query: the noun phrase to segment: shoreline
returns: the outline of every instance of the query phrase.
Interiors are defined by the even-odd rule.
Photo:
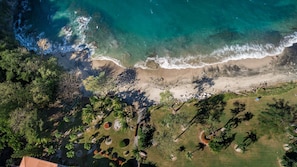
[[[120,92],[126,89],[142,90],[147,95],[149,99],[160,103],[160,93],[169,90],[173,95],[175,99],[183,101],[193,98],[203,98],[210,95],[225,92],[230,92],[239,93],[245,91],[251,91],[256,88],[265,83],[268,86],[272,86],[276,84],[293,81],[297,81],[297,75],[288,71],[278,69],[277,64],[279,60],[283,55],[279,55],[275,56],[268,56],[261,59],[253,58],[238,60],[230,60],[230,61],[207,66],[201,68],[175,69],[168,69],[160,68],[150,69],[134,68],[136,72],[136,83],[120,88]],[[108,66],[109,68],[113,69],[113,77],[116,77],[125,70],[125,68],[114,63],[114,62],[107,60],[91,60],[92,65],[92,69],[101,69]]]
[[[135,81],[131,83],[117,86],[118,90],[123,92],[127,91],[136,90],[143,92],[148,99],[157,103],[160,102],[160,93],[169,90],[177,100],[184,101],[193,98],[204,98],[207,96],[224,92],[230,92],[239,93],[245,91],[251,91],[265,83],[268,87],[280,83],[293,81],[297,81],[297,62],[296,58],[297,54],[297,44],[294,44],[293,46],[286,48],[282,54],[275,56],[268,56],[261,59],[255,58],[236,60],[232,60],[199,68],[177,69],[166,69],[162,68],[156,64],[153,64],[154,68],[149,69],[137,68],[126,68],[108,59],[106,60],[101,60],[89,58],[87,52],[73,52],[66,54],[53,54],[58,60],[59,65],[63,67],[70,72],[75,74],[81,81],[81,90],[85,96],[89,96],[91,94],[86,91],[82,83],[83,80],[92,75],[94,76],[98,75],[99,71],[110,70],[108,77],[118,78],[121,73],[128,69],[132,69],[135,70]]]
[[[233,61],[240,61],[243,59],[262,59],[269,56],[273,57],[282,53],[286,48],[291,46],[295,43],[297,43],[297,31],[293,31],[280,37],[279,43],[275,45],[269,42],[265,43],[245,43],[241,45],[237,44],[232,44],[223,46],[216,48],[210,53],[205,55],[199,52],[190,54],[190,53],[181,54],[179,57],[169,56],[171,51],[158,57],[158,53],[154,53],[143,59],[136,60],[130,64],[126,64],[114,58],[109,57],[105,57],[105,55],[97,55],[91,59],[108,60],[112,61],[119,66],[127,65],[145,69],[147,68],[147,64],[150,64],[156,67],[161,67],[165,69],[192,69],[203,68]],[[90,16],[78,15],[73,16],[73,22],[79,24],[75,28],[73,24],[66,25],[61,28],[64,37],[60,39],[64,42],[52,41],[44,35],[46,32],[33,32],[37,34],[26,34],[26,31],[32,31],[27,28],[22,21],[24,21],[21,14],[28,10],[26,4],[20,12],[19,10],[20,16],[16,17],[14,31],[15,37],[19,42],[23,46],[30,50],[35,52],[39,51],[43,54],[67,54],[70,52],[77,52],[85,50],[89,50],[90,56],[97,54],[95,50],[100,46],[96,46],[96,41],[91,40],[87,42],[87,36],[85,32],[89,28],[88,25],[91,18]],[[72,35],[72,30],[77,29],[78,37],[79,40],[73,43],[69,41]],[[48,48],[41,48],[37,43],[42,39],[46,39],[48,42]],[[109,43],[112,47],[117,48],[117,42],[116,40]],[[127,52],[128,55],[131,54]]]

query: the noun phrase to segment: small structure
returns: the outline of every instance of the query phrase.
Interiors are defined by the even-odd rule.
[[[107,139],[106,137],[105,144],[108,145],[112,144],[112,140],[109,136]]]
[[[124,151],[123,154],[126,158],[128,156],[130,152],[128,151]]]
[[[117,131],[121,128],[121,124],[119,120],[117,118],[114,122],[114,130]]]
[[[172,154],[171,153],[170,158],[172,161],[176,161],[177,159],[178,158],[174,155]]]
[[[243,153],[243,151],[240,147],[239,148],[237,144],[234,145],[234,150],[239,153]]]
[[[139,154],[141,158],[146,158],[147,157],[147,153],[145,151],[141,150],[140,149]]]
[[[21,167],[56,167],[61,166],[55,163],[50,162],[43,160],[42,160],[35,158],[26,156],[25,155],[22,159],[20,166]]]
[[[111,123],[109,122],[105,122],[103,125],[103,126],[105,130],[109,130],[111,127]]]
[[[210,139],[207,139],[205,135],[205,133],[206,132],[202,131],[199,136],[199,138],[201,142],[202,143],[208,146],[208,145],[210,141]]]

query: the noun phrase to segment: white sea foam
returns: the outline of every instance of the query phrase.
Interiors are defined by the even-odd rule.
[[[159,64],[161,68],[171,69],[199,68],[212,64],[206,63],[201,59],[215,58],[221,62],[211,63],[215,64],[232,60],[236,60],[252,58],[263,58],[267,56],[274,56],[282,53],[286,47],[290,47],[295,43],[297,43],[297,31],[283,38],[280,42],[278,46],[271,44],[255,44],[233,45],[223,47],[213,51],[213,52],[208,55],[182,55],[178,58],[167,55],[164,56],[160,55],[153,58],[151,57],[144,61],[136,63],[134,67],[146,68],[146,62],[152,60]],[[88,50],[90,56],[95,53],[95,47],[91,43],[87,43],[87,37],[85,33],[88,29],[88,25],[92,17],[77,16],[76,13],[74,17],[69,19],[73,21],[69,25],[65,25],[61,30],[60,35],[63,40],[63,42],[58,43],[53,41],[49,41],[51,45],[48,49],[42,51],[43,54],[64,53],[76,51]],[[36,34],[37,33],[29,34],[26,33],[33,25],[27,25],[22,23],[23,18],[22,17],[24,13],[30,11],[28,0],[22,0],[23,11],[19,13],[18,18],[15,22],[15,37],[23,46],[32,51],[41,52],[41,49],[37,46],[37,41],[43,38],[46,38],[46,34],[42,33]],[[102,55],[93,55],[92,57],[97,60],[107,60],[112,61],[118,65],[122,66],[119,60],[105,56],[101,54]],[[74,44],[70,43],[72,36],[77,36],[79,40]]]
[[[91,17],[78,16],[74,18],[70,25],[65,25],[60,31],[60,36],[63,42],[47,41],[50,43],[49,47],[45,50],[39,49],[37,42],[41,39],[48,39],[44,31],[38,34],[34,33],[28,34],[27,32],[31,29],[32,25],[28,25],[21,23],[24,19],[22,17],[24,13],[31,10],[28,4],[29,4],[28,0],[24,0],[21,5],[23,10],[18,14],[18,18],[15,22],[14,29],[15,37],[19,42],[23,46],[32,51],[39,52],[44,54],[67,53],[77,51],[88,50],[89,54],[90,55],[94,53],[95,46],[91,44],[86,42],[86,35],[85,33],[88,29],[88,25],[91,19]],[[78,42],[74,43],[70,43],[71,38],[75,35],[78,37]]]
[[[123,67],[121,68],[125,68],[118,59],[113,58],[105,56],[101,54],[100,55],[96,55],[94,59],[93,57],[92,60],[99,60],[110,61],[114,63],[118,66]]]
[[[146,61],[141,61],[137,63],[136,63],[134,67],[145,69],[149,69],[148,68],[145,64],[149,61],[153,61],[158,64],[159,64],[160,67],[166,69],[179,69],[196,68],[200,68],[205,66],[209,64],[201,62],[197,63],[199,64],[192,62],[197,62],[197,56],[186,56],[182,58],[173,58],[168,56],[166,57],[161,57],[157,56],[155,57],[151,57],[146,59]]]
[[[253,58],[260,59],[269,56],[275,56],[281,54],[284,50],[286,48],[291,46],[295,43],[297,43],[297,32],[296,32],[284,37],[278,46],[271,44],[254,44],[236,45],[226,46],[222,48],[218,49],[214,51],[209,55],[198,55],[192,56],[194,55],[183,56],[180,58],[173,58],[168,56],[162,57],[157,56],[152,58],[148,58],[144,63],[144,61],[136,63],[135,67],[143,68],[146,69],[146,62],[152,60],[159,64],[161,68],[170,69],[177,69],[196,68],[200,68],[208,65],[212,65],[229,61],[233,60],[237,60]],[[206,63],[199,60],[204,57],[205,58],[210,57],[214,57],[220,60],[220,62],[212,63]]]
[[[297,32],[295,32],[287,36],[285,36],[278,46],[276,46],[272,44],[267,44],[263,45],[259,44],[248,44],[240,46],[239,45],[227,46],[221,49],[219,49],[215,51],[210,55],[214,56],[225,57],[222,62],[225,62],[231,60],[238,60],[242,59],[255,58],[260,59],[269,56],[273,56],[281,54],[284,50],[286,48],[291,46],[295,43],[297,43]]]

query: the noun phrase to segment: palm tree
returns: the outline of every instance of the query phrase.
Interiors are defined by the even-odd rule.
[[[244,138],[243,142],[246,143],[247,146],[251,144],[256,142],[258,139],[257,135],[255,135],[257,134],[252,131],[246,133],[248,134],[248,135],[244,137]]]
[[[243,143],[238,144],[237,148],[239,148],[243,151],[246,151],[248,146],[252,144],[253,143],[255,143],[258,139],[258,138],[255,132],[251,131],[245,133],[247,133],[247,136],[245,136],[243,141],[241,142]]]
[[[192,152],[187,152],[186,154],[186,158],[190,160],[192,160],[193,156]]]
[[[260,124],[261,125],[263,130],[269,129],[269,131],[271,131],[275,133],[281,133],[285,132],[287,127],[291,125],[296,119],[297,115],[296,114],[296,110],[294,106],[289,105],[289,103],[283,99],[279,99],[279,100],[274,99],[274,103],[268,104],[267,103],[267,107],[264,112],[263,110],[259,116],[259,120]]]
[[[176,140],[184,134],[192,125],[197,124],[207,124],[214,121],[216,122],[220,122],[220,118],[223,113],[226,103],[224,100],[224,96],[222,95],[216,95],[218,96],[214,96],[207,99],[202,100],[195,104],[195,105],[197,108],[197,112],[195,116],[190,120],[186,126],[186,129],[173,140]]]
[[[243,116],[242,120],[247,121],[248,121],[253,118],[254,114],[253,114],[250,112],[246,112]]]
[[[197,114],[190,120],[186,126],[184,131],[181,131],[183,132],[179,134],[174,140],[176,140],[182,136],[192,125],[200,123],[198,124],[204,124],[206,123],[206,119],[210,118],[209,117],[209,114],[207,109],[205,108],[200,108],[197,112]]]
[[[239,113],[245,110],[245,106],[247,106],[243,103],[238,102],[240,101],[235,101],[233,104],[235,108],[231,109],[231,112],[233,115],[234,116],[238,115]]]
[[[239,124],[240,122],[241,124],[241,119],[240,119],[236,117],[232,117],[232,118],[228,120],[228,121],[224,126],[225,128],[230,129],[231,127],[236,128]]]
[[[186,150],[185,146],[180,146],[177,150],[177,151],[182,152],[184,152]]]
[[[206,145],[200,142],[199,141],[198,145],[197,145],[195,150],[190,153],[192,154],[199,150],[203,151]]]

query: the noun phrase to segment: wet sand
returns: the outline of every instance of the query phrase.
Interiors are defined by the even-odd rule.
[[[209,95],[225,92],[233,92],[237,93],[245,91],[251,91],[262,86],[271,86],[280,83],[292,81],[296,81],[297,77],[296,73],[278,69],[277,64],[282,55],[278,56],[272,56],[261,59],[248,59],[225,62],[194,69],[167,69],[159,68],[149,69],[135,68],[136,74],[135,82],[134,83],[118,87],[119,91],[132,90],[130,89],[137,90],[144,92],[147,97],[151,100],[158,102],[160,101],[160,93],[166,90],[170,91],[177,100],[186,100],[193,97],[198,98],[202,98]],[[99,70],[101,71],[107,68],[112,71],[110,77],[119,77],[117,76],[127,69],[111,61],[105,60],[98,60],[90,59],[82,53],[74,53],[63,56],[56,54],[59,64],[69,71],[74,73],[83,80],[90,75],[97,75]]]

